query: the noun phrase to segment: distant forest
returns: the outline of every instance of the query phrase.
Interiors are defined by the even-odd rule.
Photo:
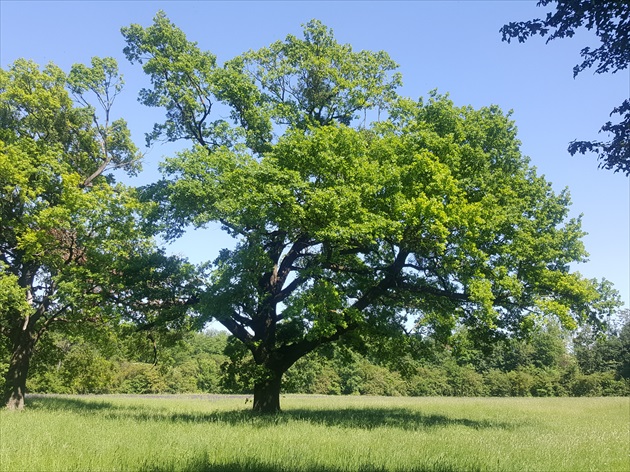
[[[299,360],[286,374],[282,392],[339,395],[429,396],[605,396],[630,395],[630,318],[626,309],[619,324],[599,333],[588,328],[569,335],[553,324],[534,331],[526,338],[506,337],[484,345],[463,328],[445,340],[434,334],[422,337],[381,337],[379,342],[368,341],[360,335],[321,348]],[[130,326],[117,331],[93,332],[91,336],[79,333],[75,337],[48,335],[33,359],[33,373],[28,383],[28,391],[35,393],[98,394],[113,393],[143,394],[158,393],[252,393],[256,367],[246,347],[225,332],[209,330],[201,333],[173,333],[139,332]],[[8,354],[4,352],[0,369],[8,368]]]

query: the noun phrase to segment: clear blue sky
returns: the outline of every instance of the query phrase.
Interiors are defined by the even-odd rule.
[[[566,187],[571,190],[573,215],[583,214],[583,229],[589,233],[584,239],[591,261],[574,267],[587,277],[609,278],[622,295],[625,304],[630,307],[630,237],[629,178],[599,169],[593,156],[571,157],[565,149],[572,139],[593,139],[613,108],[630,95],[630,72],[614,75],[595,75],[588,70],[573,80],[572,67],[580,61],[579,49],[595,42],[589,32],[547,44],[537,37],[524,44],[502,44],[499,29],[504,23],[544,16],[544,10],[535,6],[535,1],[303,2],[194,2],[0,1],[0,64],[5,67],[21,56],[43,64],[51,60],[67,71],[73,63],[88,62],[93,55],[117,57],[127,85],[113,112],[127,119],[137,144],[145,143],[143,136],[162,115],[136,103],[137,91],[148,83],[137,66],[128,65],[122,53],[124,42],[119,29],[134,22],[148,26],[159,8],[199,46],[216,54],[220,63],[246,50],[262,47],[289,34],[301,35],[301,24],[316,17],[333,29],[339,42],[351,44],[354,49],[385,50],[399,63],[404,82],[402,94],[416,98],[433,89],[449,94],[456,104],[478,107],[493,104],[513,111],[524,153],[558,191]],[[196,261],[212,259],[229,240],[215,228],[190,234],[170,248]],[[135,183],[146,183],[157,178],[156,167],[163,155],[173,152],[173,146],[153,148],[146,157],[145,171]]]

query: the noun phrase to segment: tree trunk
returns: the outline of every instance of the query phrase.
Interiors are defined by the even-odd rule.
[[[24,401],[26,390],[26,383],[30,362],[32,356],[35,343],[34,335],[28,329],[20,329],[14,338],[13,351],[8,370],[5,376],[5,381],[3,401],[8,409],[15,410],[20,410],[24,408]]]
[[[281,381],[283,372],[280,372],[269,370],[269,376],[265,379],[256,382],[254,388],[254,395],[253,410],[258,413],[273,414],[280,412],[280,397]]]

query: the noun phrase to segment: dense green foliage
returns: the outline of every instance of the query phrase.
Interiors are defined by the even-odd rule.
[[[520,43],[535,35],[547,36],[547,42],[556,39],[573,37],[579,28],[592,29],[600,43],[597,48],[585,47],[579,52],[584,61],[573,68],[574,77],[584,70],[594,68],[597,74],[618,72],[627,69],[630,62],[630,3],[626,0],[539,0],[538,7],[555,6],[555,11],[549,11],[544,19],[536,19],[523,22],[512,22],[500,28],[504,42],[516,38]],[[596,153],[601,162],[601,167],[630,175],[630,99],[625,99],[610,115],[620,115],[621,121],[617,123],[607,122],[600,131],[611,135],[611,140],[607,142],[599,141],[574,141],[568,147],[570,154],[592,152]]]
[[[256,415],[246,409],[243,398],[171,396],[167,398],[70,397],[31,398],[28,410],[18,415],[0,410],[3,437],[21,436],[21,441],[0,441],[0,461],[4,472],[43,472],[135,470],[141,471],[272,472],[356,472],[363,471],[422,472],[487,471],[499,472],[544,471],[587,472],[627,472],[627,414],[630,400],[626,398],[566,398],[504,399],[333,397],[288,396],[283,401],[283,415]]]

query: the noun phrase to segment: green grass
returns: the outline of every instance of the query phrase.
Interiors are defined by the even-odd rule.
[[[75,396],[38,397],[29,399],[25,412],[0,411],[0,468],[3,472],[18,471],[313,471],[329,472],[362,471],[630,471],[629,446],[630,398],[403,398],[289,396],[282,399],[284,412],[277,416],[252,415],[243,398],[217,397],[197,398],[182,396],[159,398],[112,396],[79,397]]]

